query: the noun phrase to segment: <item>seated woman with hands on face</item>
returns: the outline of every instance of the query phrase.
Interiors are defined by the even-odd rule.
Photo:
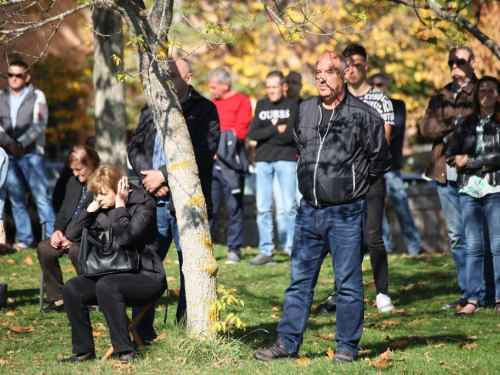
[[[123,248],[134,248],[138,251],[140,260],[138,270],[101,276],[79,276],[69,280],[63,288],[63,299],[71,327],[73,356],[59,361],[59,363],[82,362],[96,358],[89,312],[87,305],[98,304],[104,315],[109,328],[112,346],[122,362],[129,362],[136,359],[129,333],[126,315],[126,306],[142,306],[155,301],[162,296],[167,286],[165,271],[157,251],[156,202],[148,193],[137,187],[129,184],[127,178],[112,164],[102,164],[88,179],[88,189],[94,193],[94,199],[79,216],[66,230],[66,237],[74,241],[80,240],[84,227],[93,238],[101,238],[110,228],[117,244]]]

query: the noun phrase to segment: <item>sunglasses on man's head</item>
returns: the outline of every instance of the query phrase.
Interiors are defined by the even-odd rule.
[[[461,58],[459,59],[449,59],[448,62],[448,66],[451,68],[455,63],[457,66],[461,66],[465,64],[466,64],[467,61],[465,59]]]
[[[6,75],[10,78],[16,77],[17,78],[25,78],[25,74],[24,73],[22,74],[17,74],[9,73]]]
[[[377,83],[374,83],[374,86],[377,87],[381,87],[385,86],[385,83],[381,82]]]

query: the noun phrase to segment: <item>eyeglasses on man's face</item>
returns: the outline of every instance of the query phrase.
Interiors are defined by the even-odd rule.
[[[19,74],[9,73],[7,74],[8,78],[14,78],[14,77],[18,78],[23,79],[25,78],[25,74],[23,73]]]

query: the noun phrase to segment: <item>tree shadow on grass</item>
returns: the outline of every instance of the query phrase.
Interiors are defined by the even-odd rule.
[[[410,335],[395,336],[388,340],[379,340],[376,342],[363,344],[358,356],[361,358],[374,358],[387,351],[387,349],[403,351],[414,348],[423,347],[432,344],[456,344],[458,348],[462,343],[471,343],[475,341],[466,335],[454,334],[435,334],[418,336]],[[268,346],[277,340],[277,323],[264,323],[254,326],[247,326],[245,333],[240,331],[234,333],[234,338],[241,341],[253,351],[259,350]],[[324,347],[329,346],[334,350],[337,344],[333,338],[330,339],[320,338],[307,330],[318,331],[326,325],[333,325],[330,323],[321,324],[315,323],[308,323],[306,332],[304,333],[305,339],[308,335],[318,337],[318,340],[325,343]],[[312,359],[317,358],[324,358],[327,352],[318,353],[317,349],[310,349],[306,347],[300,350],[299,355],[305,357]]]
[[[38,289],[20,289],[8,290],[8,298],[12,299],[15,302],[7,304],[7,308],[14,308],[19,306],[30,305],[38,305],[39,301],[39,295],[40,290]]]

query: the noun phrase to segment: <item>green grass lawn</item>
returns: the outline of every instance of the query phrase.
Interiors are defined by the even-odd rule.
[[[157,305],[156,328],[161,337],[152,346],[139,354],[140,359],[131,365],[122,365],[115,359],[108,361],[98,361],[76,365],[57,365],[58,359],[71,355],[70,328],[65,314],[41,314],[38,310],[40,270],[35,250],[31,249],[16,253],[0,255],[0,281],[9,284],[9,308],[0,311],[0,374],[102,374],[107,373],[240,374],[376,374],[383,373],[406,374],[500,374],[499,354],[500,346],[500,316],[495,315],[494,310],[483,310],[471,317],[454,317],[453,312],[442,310],[442,303],[459,298],[453,260],[450,256],[409,257],[403,256],[389,256],[390,294],[397,311],[380,315],[374,305],[375,293],[369,259],[364,260],[365,301],[365,327],[360,345],[362,349],[356,364],[341,365],[326,358],[329,349],[335,350],[335,316],[311,314],[299,356],[308,358],[295,363],[286,361],[262,362],[252,358],[253,352],[275,340],[278,321],[282,314],[283,296],[289,282],[289,262],[286,256],[278,253],[276,266],[249,267],[245,263],[256,255],[257,249],[245,250],[243,262],[236,265],[224,265],[227,247],[215,246],[215,255],[220,264],[218,276],[219,283],[237,290],[239,299],[245,300],[246,307],[238,313],[247,330],[235,332],[231,340],[220,340],[216,345],[186,338],[184,331],[174,323],[176,303],[169,305],[167,324],[163,324],[165,307],[162,302]],[[109,334],[102,312],[91,312],[98,356],[102,357],[110,345]],[[333,289],[333,274],[329,256],[323,265],[314,299],[314,307],[323,300]],[[169,289],[179,289],[178,265],[173,262],[177,252],[170,251],[165,264],[167,274],[176,279],[169,283]],[[70,261],[64,258],[61,262],[65,278],[75,277]],[[385,362],[381,357],[391,346],[392,353]]]

